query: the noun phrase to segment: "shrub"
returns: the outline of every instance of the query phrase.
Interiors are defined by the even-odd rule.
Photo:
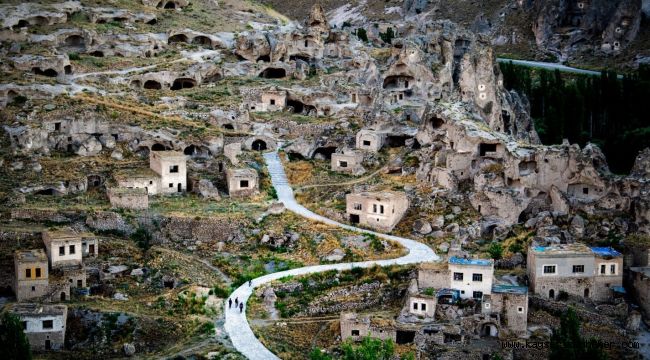
[[[81,59],[79,54],[74,52],[68,54],[69,60],[77,61]]]
[[[395,34],[392,28],[393,27],[388,27],[385,33],[379,33],[379,35],[383,42],[390,44],[392,43],[392,39],[395,38]]]
[[[366,30],[362,28],[357,28],[356,32],[356,36],[362,41],[364,42],[368,42],[368,39]]]
[[[229,291],[217,285],[211,290],[213,294],[217,297],[222,298],[227,298],[229,295]]]
[[[503,248],[501,244],[494,242],[489,247],[487,251],[491,258],[495,260],[498,260],[502,258],[503,252]]]

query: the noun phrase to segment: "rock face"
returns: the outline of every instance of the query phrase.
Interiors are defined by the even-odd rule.
[[[608,54],[620,52],[624,48],[635,38],[639,30],[642,15],[641,8],[641,0],[603,0],[581,1],[554,0],[550,1],[542,0],[533,1],[532,10],[536,15],[536,19],[533,29],[537,43],[540,48],[555,54],[561,59],[566,59],[569,55],[579,50],[598,49]]]

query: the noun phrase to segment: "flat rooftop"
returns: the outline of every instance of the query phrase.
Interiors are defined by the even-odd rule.
[[[56,229],[52,229],[44,231],[43,234],[47,234],[47,238],[44,237],[44,241],[49,242],[49,241],[68,240],[81,240],[82,233],[77,232],[71,229],[66,227],[67,228]]]
[[[67,313],[67,305],[49,305],[29,303],[21,303],[19,304],[15,304],[11,309],[12,312],[19,315],[63,315]]]
[[[449,258],[449,264],[460,265],[486,266],[492,266],[493,264],[493,260],[485,259],[469,259],[453,256]]]
[[[622,256],[622,254],[616,250],[611,247],[591,247],[592,252],[597,256],[604,257],[617,257]]]
[[[493,293],[499,293],[518,294],[523,295],[528,293],[528,288],[524,286],[508,285],[503,284],[499,284],[497,285],[493,285],[492,290]]]
[[[249,168],[241,168],[237,169],[228,169],[227,171],[227,175],[229,176],[242,177],[253,178],[257,178],[258,176],[257,172],[255,169]]]
[[[155,179],[160,176],[155,172],[149,168],[132,168],[130,169],[123,169],[119,170],[114,173],[113,177],[118,180],[141,179],[147,179],[145,180]]]
[[[378,201],[387,200],[392,200],[400,198],[406,198],[406,194],[403,192],[388,190],[387,191],[371,192],[362,192],[350,195],[360,196],[366,198],[372,198]]]
[[[181,158],[186,159],[186,155],[184,153],[177,151],[151,151],[152,156],[157,156],[164,159],[168,159]]]
[[[536,255],[550,255],[548,256],[557,255],[592,255],[593,253],[591,249],[585,245],[581,243],[576,243],[572,244],[557,244],[546,246],[532,246],[531,249]]]
[[[114,187],[109,189],[109,192],[113,194],[120,195],[143,195],[147,196],[149,194],[148,193],[147,189],[143,188],[136,188],[118,187]]]
[[[43,249],[34,249],[30,250],[15,250],[15,258],[22,262],[42,262],[47,261],[47,255]]]

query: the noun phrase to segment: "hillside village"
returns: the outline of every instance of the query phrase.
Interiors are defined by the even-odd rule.
[[[650,147],[639,153],[629,174],[613,174],[597,144],[541,144],[526,96],[506,89],[496,55],[493,34],[463,27],[410,0],[389,10],[405,19],[361,22],[339,16],[348,5],[326,12],[319,3],[310,4],[306,18],[293,21],[270,6],[255,2],[187,0],[151,1],[50,1],[0,4],[0,115],[2,130],[0,153],[0,243],[0,304],[3,313],[18,320],[35,358],[140,358],[281,359],[342,358],[345,346],[359,346],[369,339],[391,340],[397,359],[549,359],[553,339],[568,312],[575,312],[583,336],[608,344],[603,351],[609,358],[650,359]],[[645,2],[619,1],[610,23],[597,25],[603,33],[599,56],[618,56],[644,36]],[[550,24],[539,14],[536,32],[539,47],[569,58],[578,50],[556,27],[568,32],[566,23]],[[569,10],[572,26],[581,29],[594,14],[589,1],[580,1]],[[520,1],[513,1],[510,10],[529,9]],[[551,9],[530,5],[542,15]],[[534,349],[503,344],[533,344]]]

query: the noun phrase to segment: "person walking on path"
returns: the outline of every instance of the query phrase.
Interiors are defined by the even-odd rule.
[[[249,280],[249,287],[252,286],[252,280]]]
[[[232,300],[230,297],[228,301],[229,305],[229,310],[231,308],[232,304]]]
[[[236,297],[235,302],[236,307],[237,307],[239,303],[238,298],[239,297]]]
[[[241,314],[243,311],[243,302],[239,304],[240,312]]]

